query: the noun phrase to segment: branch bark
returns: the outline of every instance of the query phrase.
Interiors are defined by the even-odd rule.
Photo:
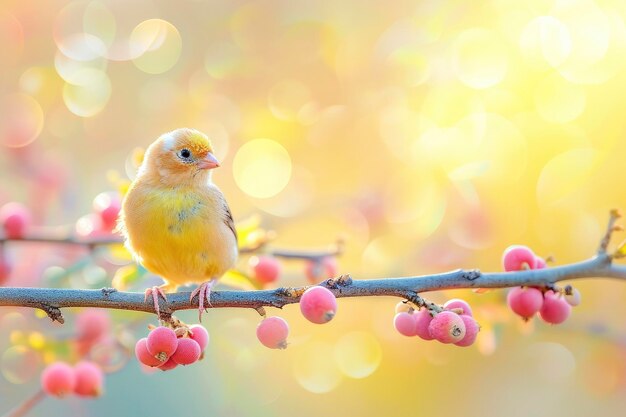
[[[421,306],[427,304],[418,294],[425,292],[450,289],[475,288],[504,288],[522,286],[552,287],[558,281],[586,278],[607,278],[626,279],[626,266],[613,264],[614,254],[607,251],[613,231],[620,229],[615,223],[621,216],[617,210],[612,210],[605,234],[602,239],[597,254],[589,260],[557,267],[511,272],[482,273],[478,270],[457,270],[439,274],[408,277],[355,280],[349,275],[328,279],[319,284],[331,290],[338,297],[392,296],[404,298]],[[29,307],[42,309],[53,321],[64,322],[60,308],[73,307],[93,307],[152,312],[156,313],[152,300],[146,300],[143,293],[119,292],[112,288],[93,290],[46,288],[0,288],[0,306]],[[265,306],[280,308],[286,305],[299,302],[301,295],[309,286],[249,291],[212,291],[210,308],[234,307],[255,309],[261,315]],[[179,292],[168,295],[167,302],[159,298],[160,320],[170,320],[174,311],[198,308],[198,298],[190,299],[191,292]],[[309,254],[297,252],[279,251],[274,256],[318,260],[330,253]],[[342,244],[338,241],[335,254],[342,252]],[[438,307],[428,303],[430,309]]]
[[[519,286],[550,286],[559,281],[586,278],[607,278],[626,279],[626,266],[613,264],[611,255],[602,253],[586,261],[544,269],[513,272],[482,273],[477,270],[457,270],[439,274],[409,277],[354,280],[348,274],[335,279],[328,279],[319,284],[328,288],[338,297],[393,296],[420,302],[419,293],[439,290],[469,288],[503,288]],[[92,307],[154,312],[152,300],[144,301],[144,293],[122,292],[109,288],[97,290],[42,288],[8,288],[0,288],[0,306],[29,307],[43,309],[53,320],[62,321],[59,309],[69,307]],[[230,307],[260,309],[265,306],[281,308],[288,304],[297,303],[308,286],[250,291],[212,291],[210,308]],[[161,319],[167,320],[175,310],[197,309],[197,299],[189,300],[190,292],[168,293],[168,303],[160,299]]]

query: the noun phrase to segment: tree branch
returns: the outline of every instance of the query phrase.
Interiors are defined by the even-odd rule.
[[[459,270],[438,274],[410,277],[354,280],[348,275],[324,281],[320,284],[328,288],[338,297],[394,296],[411,300],[420,300],[418,293],[440,290],[468,288],[504,288],[518,286],[550,286],[559,281],[584,278],[609,278],[626,279],[626,266],[612,264],[611,255],[605,253],[583,262],[537,270],[510,272],[482,273],[477,270]],[[59,320],[59,309],[67,307],[92,307],[154,312],[152,300],[144,301],[144,293],[120,292],[112,289],[91,290],[44,288],[0,288],[0,306],[17,306],[38,308],[43,310],[54,320]],[[233,307],[259,309],[265,306],[281,308],[286,305],[298,302],[301,295],[308,286],[301,287],[251,291],[212,291],[211,296],[211,308]],[[175,310],[197,309],[197,299],[189,300],[190,292],[169,293],[167,303],[160,299],[161,319],[168,319]]]
[[[348,275],[328,279],[319,284],[331,290],[338,297],[393,296],[404,298],[419,305],[427,305],[434,310],[439,307],[422,299],[419,294],[423,292],[452,289],[473,288],[504,288],[520,286],[534,286],[550,288],[558,281],[585,278],[609,278],[626,279],[626,266],[613,264],[614,254],[607,251],[613,231],[619,230],[615,223],[620,216],[618,210],[611,210],[606,234],[602,238],[597,255],[586,261],[549,268],[511,272],[482,273],[478,270],[459,270],[438,274],[409,277],[354,280]],[[64,322],[60,309],[67,307],[94,307],[151,312],[155,312],[152,300],[146,300],[143,293],[119,292],[113,288],[103,288],[99,290],[91,290],[48,288],[0,288],[0,306],[29,307],[42,309],[53,321]],[[248,291],[212,291],[210,308],[232,307],[256,309],[261,315],[265,306],[280,308],[286,305],[299,302],[301,295],[309,286]],[[168,295],[167,303],[159,298],[160,319],[169,321],[174,311],[198,308],[197,296],[190,301],[190,292],[178,292]],[[328,252],[312,253],[281,251],[274,251],[275,256],[316,260],[342,253],[342,242],[338,241],[334,249]]]

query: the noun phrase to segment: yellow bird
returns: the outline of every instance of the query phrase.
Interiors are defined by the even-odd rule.
[[[190,301],[198,294],[200,319],[206,300],[210,306],[210,292],[214,282],[235,264],[238,254],[237,237],[231,212],[222,193],[211,181],[212,169],[219,167],[219,163],[214,154],[212,144],[205,134],[193,129],[182,128],[162,135],[148,147],[142,164],[124,199],[119,219],[119,229],[124,236],[127,247],[138,261],[148,270],[161,276],[166,281],[164,285],[146,290],[146,298],[151,295],[158,316],[159,312],[158,297],[166,298],[165,291],[175,291],[178,286],[194,283],[202,284],[191,294]]]

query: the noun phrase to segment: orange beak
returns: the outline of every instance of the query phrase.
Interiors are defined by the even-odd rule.
[[[199,168],[204,169],[212,169],[220,166],[219,162],[214,155],[210,152],[209,152],[204,158],[198,161],[198,164]]]

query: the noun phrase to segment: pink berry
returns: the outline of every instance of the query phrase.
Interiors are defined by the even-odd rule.
[[[581,295],[579,291],[575,288],[572,288],[572,290],[571,294],[567,294],[564,296],[565,300],[569,305],[574,307],[579,305],[581,301]]]
[[[103,391],[104,374],[99,366],[92,362],[84,361],[75,365],[74,370],[76,377],[76,384],[74,390],[75,393],[81,396],[86,396],[97,397],[101,395]]]
[[[452,299],[448,301],[442,307],[447,310],[457,309],[461,309],[463,310],[461,314],[472,316],[472,310],[469,304],[465,301],[461,299]]]
[[[545,322],[553,324],[559,324],[565,321],[569,316],[571,312],[571,306],[558,294],[548,290],[544,295],[544,304],[539,312],[540,316]]]
[[[318,261],[309,261],[306,266],[305,273],[307,278],[310,283],[315,283],[328,278],[335,277],[337,274],[338,268],[336,258],[333,256],[327,256]]]
[[[197,324],[190,326],[190,338],[197,342],[200,347],[201,351],[204,351],[207,346],[209,342],[209,334],[205,328],[202,325]]]
[[[536,288],[530,287],[514,287],[509,292],[507,296],[507,302],[511,310],[523,318],[527,319],[535,315],[542,307],[544,300],[542,292]]]
[[[147,366],[153,367],[157,367],[163,364],[164,362],[160,360],[150,353],[147,348],[147,338],[143,338],[138,340],[135,346],[135,354],[138,360],[142,363]]]
[[[537,256],[535,258],[535,269],[543,269],[547,267],[547,264],[544,258]]]
[[[520,271],[524,269],[524,263],[531,269],[535,269],[536,263],[536,257],[532,250],[526,246],[520,245],[512,245],[505,249],[502,259],[503,266],[505,271]]]
[[[416,328],[416,324],[415,315],[407,312],[400,312],[395,315],[394,320],[394,326],[397,331],[401,334],[405,336],[411,337],[417,335]]]
[[[96,196],[93,202],[93,206],[94,212],[100,216],[102,227],[110,230],[115,228],[120,209],[121,209],[121,202],[117,193],[109,192],[104,192]]]
[[[464,322],[458,314],[448,311],[444,311],[437,314],[430,323],[429,328],[430,333],[433,338],[443,343],[455,343],[461,341],[465,335],[466,331]]]
[[[433,318],[430,312],[427,308],[423,308],[414,314],[416,322],[416,333],[421,339],[426,340],[433,340],[434,338],[430,333],[429,328],[431,321],[432,323]]]
[[[180,338],[178,341],[178,345],[176,351],[172,354],[171,359],[175,362],[180,365],[188,365],[193,363],[197,361],[200,356],[202,351],[199,344],[194,340],[190,338]]]
[[[319,324],[323,324],[332,320],[336,313],[337,307],[336,299],[333,293],[325,287],[315,286],[306,290],[303,294],[300,300],[300,309],[305,318],[314,323]]]
[[[285,349],[287,346],[287,339],[289,332],[289,327],[287,322],[280,317],[275,316],[273,317],[268,317],[261,321],[257,327],[256,332],[258,340],[265,346],[272,349]]]
[[[459,317],[464,321],[466,331],[464,337],[459,341],[453,344],[458,346],[465,347],[472,345],[475,341],[477,336],[480,329],[479,325],[473,317],[468,315],[463,314]]]
[[[175,333],[172,329],[161,326],[152,330],[147,337],[147,348],[150,353],[160,359],[165,360],[165,358],[169,358],[176,350],[179,342]]]
[[[160,366],[157,368],[163,371],[167,371],[175,368],[179,365],[171,358],[170,358]]]
[[[280,262],[274,256],[254,256],[250,258],[250,264],[253,269],[254,277],[261,283],[265,284],[275,282],[279,277],[281,270]]]
[[[29,210],[22,204],[14,202],[10,202],[0,208],[0,223],[3,226],[5,235],[9,238],[16,239],[22,238],[24,236],[25,230],[31,222],[31,215]]]
[[[0,256],[0,286],[4,284],[8,279],[11,273],[12,269],[12,265],[8,260]]]
[[[86,309],[77,317],[76,324],[77,339],[83,342],[94,343],[110,332],[111,323],[109,315],[105,310],[99,309]]]
[[[62,397],[73,392],[76,385],[76,376],[73,368],[64,362],[54,362],[46,367],[41,374],[41,384],[43,391],[52,396]]]

